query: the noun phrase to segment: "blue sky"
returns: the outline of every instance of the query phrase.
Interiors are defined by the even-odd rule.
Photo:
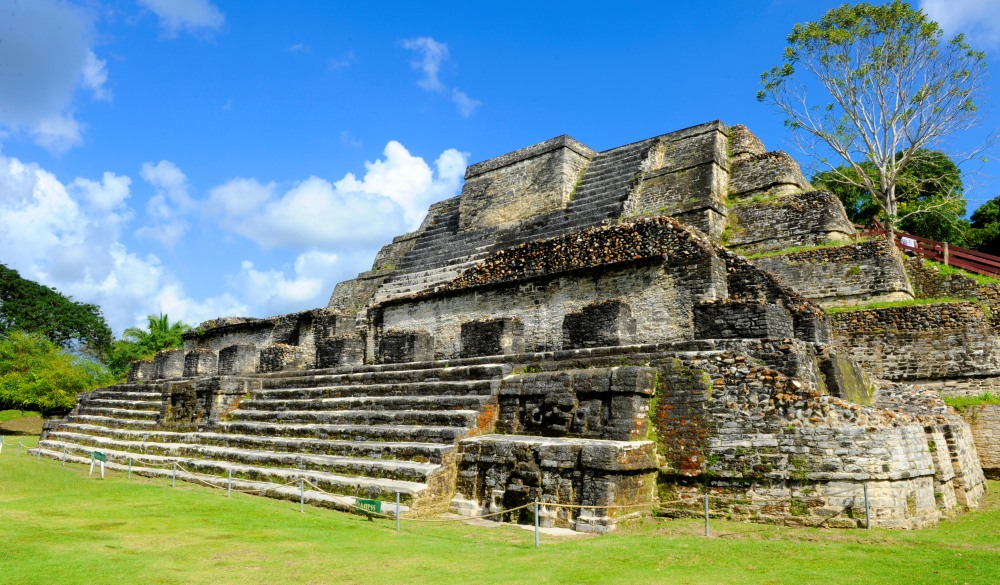
[[[387,2],[168,0],[0,0],[0,262],[78,299],[99,304],[116,333],[159,311],[192,324],[222,315],[264,316],[324,306],[334,285],[369,267],[378,247],[418,224],[428,204],[460,192],[464,166],[565,133],[598,151],[710,120],[747,124],[769,148],[792,150],[778,115],[755,99],[761,72],[779,63],[785,38],[795,23],[816,19],[840,2],[788,0],[692,2],[508,2],[477,5],[466,2]],[[963,32],[993,60],[1000,50],[1000,0],[925,0],[920,4],[951,33]],[[1000,191],[993,162],[970,184],[970,211]],[[998,128],[998,114],[987,111],[982,129],[962,135],[959,148]],[[990,101],[1000,96],[996,82],[991,82]]]

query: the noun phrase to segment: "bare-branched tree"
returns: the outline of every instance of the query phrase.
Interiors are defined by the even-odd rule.
[[[785,125],[793,130],[799,147],[833,175],[828,178],[868,191],[880,207],[891,239],[899,214],[896,188],[905,168],[918,163],[918,157],[941,144],[948,136],[979,124],[979,110],[987,80],[985,53],[972,49],[961,34],[946,42],[938,24],[904,2],[897,0],[877,7],[867,4],[845,5],[827,12],[819,21],[796,25],[788,39],[783,64],[764,73],[758,99],[772,104],[786,116]],[[939,200],[924,210],[930,212],[944,204]],[[822,90],[807,95],[807,90]]]

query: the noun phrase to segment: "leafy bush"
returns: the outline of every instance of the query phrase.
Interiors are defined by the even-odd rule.
[[[0,338],[0,407],[39,411],[44,415],[65,413],[74,406],[78,394],[112,383],[113,378],[101,364],[81,356],[71,354],[43,336],[16,331],[10,331]]]

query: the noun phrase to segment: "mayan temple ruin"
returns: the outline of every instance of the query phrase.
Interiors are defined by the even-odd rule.
[[[540,501],[540,524],[601,533],[634,514],[700,514],[706,492],[715,515],[751,521],[842,527],[865,526],[865,490],[874,527],[918,528],[980,502],[986,486],[983,473],[1000,473],[1000,417],[986,412],[970,425],[940,397],[1000,392],[1000,288],[937,273],[933,266],[904,255],[884,239],[859,237],[836,196],[811,186],[791,156],[767,150],[747,128],[715,121],[598,152],[565,135],[467,167],[462,194],[432,205],[418,230],[397,237],[379,252],[370,271],[337,285],[327,307],[269,318],[220,318],[185,335],[185,347],[133,365],[129,382],[84,394],[68,418],[48,423],[39,447],[43,456],[88,463],[94,449],[105,453],[110,468],[166,476],[179,464],[178,478],[258,490],[269,496],[299,499],[298,480],[308,480],[307,503],[349,509],[355,497],[393,502],[399,493],[408,516],[454,512],[473,517]],[[869,303],[945,296],[969,300],[852,310]],[[532,522],[531,508],[508,514],[507,521]]]

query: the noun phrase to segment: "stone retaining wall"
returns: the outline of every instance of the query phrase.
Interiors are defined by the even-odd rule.
[[[823,306],[849,306],[873,302],[894,301],[912,299],[913,293],[899,255],[885,240],[873,240],[866,242],[841,246],[820,248],[798,252],[755,258],[751,260],[755,266],[772,274],[800,294]]]
[[[963,408],[960,412],[965,420],[969,423],[984,474],[991,479],[1000,479],[1000,404],[983,404]]]
[[[974,302],[959,302],[840,312],[832,315],[835,346],[875,377],[898,381],[924,381],[994,377],[1000,375],[1000,341],[979,304]]]
[[[661,384],[652,415],[660,452],[667,460],[667,469],[661,469],[660,500],[666,502],[682,501],[695,510],[701,503],[702,484],[707,482],[714,509],[722,514],[753,520],[849,527],[864,525],[863,488],[867,484],[876,526],[917,527],[933,524],[949,502],[936,500],[936,493],[961,491],[972,506],[982,494],[974,463],[968,462],[971,442],[941,440],[934,448],[948,451],[952,457],[934,458],[926,426],[955,422],[942,415],[940,421],[889,410],[855,404],[821,393],[738,355],[726,354],[684,355],[661,365]],[[682,512],[686,504],[672,504]]]
[[[991,320],[994,325],[1000,324],[1000,283],[988,283],[980,284],[972,275],[952,274],[941,274],[940,269],[924,259],[916,257],[906,257],[905,264],[915,293],[918,298],[956,298],[975,299],[981,301],[991,310]]]
[[[854,229],[840,201],[829,191],[812,191],[772,198],[761,202],[747,200],[729,206],[728,222],[725,245],[739,250],[744,253],[754,253],[796,246],[808,246],[840,241],[847,242],[853,237]]]

